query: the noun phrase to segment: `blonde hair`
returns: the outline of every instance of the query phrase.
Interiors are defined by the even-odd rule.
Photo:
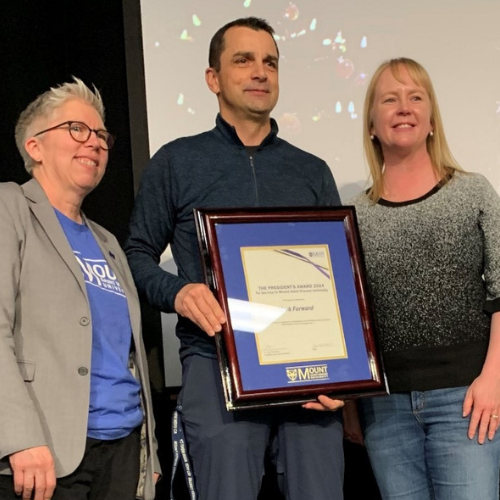
[[[389,68],[393,75],[398,81],[402,82],[401,71],[401,65],[406,68],[413,82],[425,90],[429,98],[431,106],[431,122],[433,135],[427,137],[427,148],[433,168],[440,179],[455,170],[463,171],[453,156],[447,143],[437,100],[429,74],[421,65],[412,59],[402,57],[385,61],[379,66],[372,77],[367,90],[364,106],[363,141],[365,155],[369,166],[372,180],[372,185],[368,192],[368,197],[375,202],[380,198],[383,191],[383,178],[382,171],[384,163],[383,150],[377,137],[371,138],[371,131],[373,126],[372,113],[376,89],[382,73]]]
[[[15,128],[15,138],[17,147],[24,161],[25,168],[30,175],[36,163],[27,152],[25,148],[26,140],[36,132],[33,128],[34,123],[43,118],[48,119],[52,112],[70,100],[80,100],[90,105],[97,111],[103,122],[105,118],[105,111],[101,96],[97,88],[93,85],[93,91],[79,78],[73,77],[73,82],[68,82],[52,88],[38,96],[20,115]]]

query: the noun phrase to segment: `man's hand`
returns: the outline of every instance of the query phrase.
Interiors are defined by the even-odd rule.
[[[178,314],[191,320],[210,336],[214,336],[216,332],[220,332],[223,325],[226,321],[224,314],[214,296],[207,286],[203,284],[192,283],[184,286],[177,294],[174,304],[174,308]]]
[[[50,449],[46,446],[40,446],[31,448],[14,453],[9,456],[10,464],[13,472],[14,490],[16,494],[21,496],[22,500],[50,500],[54,492],[56,481],[54,464]]]
[[[340,400],[336,400],[324,395],[320,395],[318,398],[318,402],[311,402],[303,404],[302,407],[306,409],[312,409],[320,411],[336,411],[344,406],[344,401]]]

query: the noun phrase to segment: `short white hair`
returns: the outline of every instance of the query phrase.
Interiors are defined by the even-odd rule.
[[[48,119],[52,112],[70,100],[80,100],[90,105],[97,111],[103,122],[105,118],[105,110],[101,96],[97,88],[93,85],[93,91],[80,79],[73,76],[73,82],[68,82],[52,88],[38,96],[35,100],[30,103],[27,107],[20,115],[15,128],[15,138],[17,147],[24,161],[25,168],[30,175],[36,163],[26,150],[25,145],[27,139],[37,132],[33,130],[33,124],[41,118]]]

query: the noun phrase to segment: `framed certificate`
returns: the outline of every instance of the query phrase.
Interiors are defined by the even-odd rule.
[[[202,209],[194,211],[206,281],[219,301],[227,319],[221,333],[215,337],[226,405],[229,410],[301,403],[315,400],[318,395],[326,394],[339,399],[387,393],[381,361],[376,345],[371,307],[367,291],[364,267],[354,207],[344,206],[339,208],[227,209]]]

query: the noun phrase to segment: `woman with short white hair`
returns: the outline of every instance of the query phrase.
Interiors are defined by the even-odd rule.
[[[35,99],[21,114],[16,127],[16,141],[26,167],[33,179],[21,186],[13,183],[0,184],[0,374],[0,497],[5,500],[18,498],[40,500],[152,500],[154,496],[154,472],[159,473],[146,357],[141,337],[139,301],[125,257],[115,237],[103,228],[85,217],[81,209],[83,200],[99,183],[103,177],[114,138],[104,125],[104,108],[98,89],[91,90],[78,78],[71,82],[52,88]]]

